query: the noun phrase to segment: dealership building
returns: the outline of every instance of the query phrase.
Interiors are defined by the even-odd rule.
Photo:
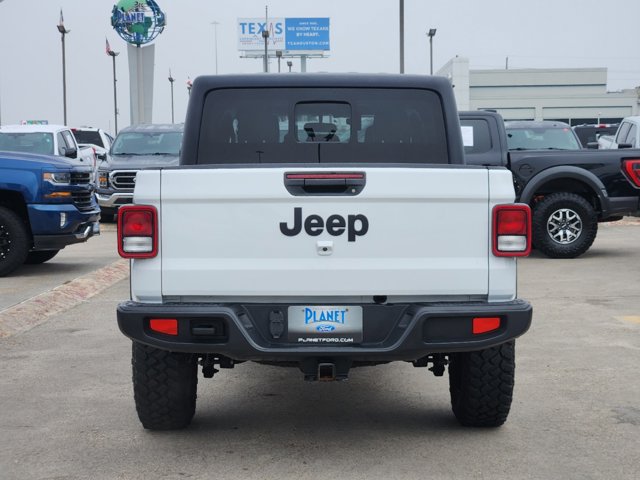
[[[469,110],[486,109],[494,110],[501,114],[505,120],[551,120],[562,121],[575,125],[586,123],[615,123],[628,116],[640,114],[638,92],[635,88],[618,92],[607,92],[607,68],[521,69],[470,70],[468,58],[455,57],[435,74],[449,78],[454,88],[459,110]]]

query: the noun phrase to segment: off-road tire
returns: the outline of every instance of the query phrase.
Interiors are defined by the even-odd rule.
[[[584,198],[576,194],[564,192],[560,192],[547,195],[533,207],[533,241],[537,249],[550,258],[575,258],[585,253],[591,246],[596,238],[598,227],[597,213],[591,204]],[[568,211],[576,214],[580,230],[578,237],[569,243],[562,243],[551,236],[548,230],[550,224],[557,221],[552,218],[557,212]]]
[[[26,259],[24,263],[29,264],[39,264],[44,263],[56,256],[59,250],[46,250],[42,251],[35,251],[29,252]]]
[[[462,426],[481,427],[498,427],[506,421],[510,410],[514,385],[515,361],[515,340],[498,346],[478,351],[457,353],[449,355],[449,378],[451,402],[454,415]]]
[[[31,245],[31,240],[28,230],[20,216],[11,210],[5,207],[0,207],[0,277],[6,276],[15,270],[24,263]]]
[[[197,356],[186,353],[169,352],[144,345],[134,340],[132,350],[133,383],[136,408],[140,420],[144,428],[152,430],[167,430],[184,428],[189,425],[195,412],[197,392]]]

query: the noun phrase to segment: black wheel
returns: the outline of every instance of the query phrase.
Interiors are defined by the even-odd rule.
[[[17,214],[5,207],[0,207],[0,277],[5,276],[12,272],[24,263],[31,245],[30,237],[27,229],[22,220]]]
[[[510,409],[514,384],[515,362],[515,342],[512,341],[499,346],[473,352],[456,353],[449,355],[449,377],[451,401],[453,412],[458,421],[464,426],[483,427],[498,427],[506,421]]]
[[[535,205],[533,212],[533,237],[536,247],[550,258],[575,258],[586,252],[594,242],[598,230],[597,213],[589,202],[579,195],[563,192],[548,195]]]
[[[133,341],[132,356],[134,396],[138,416],[144,428],[154,430],[166,430],[183,428],[189,425],[195,412],[197,389],[197,356],[191,354],[170,352],[147,346]]]
[[[29,264],[40,264],[46,262],[56,256],[59,250],[47,250],[43,251],[35,251],[29,252],[26,259],[24,263]]]

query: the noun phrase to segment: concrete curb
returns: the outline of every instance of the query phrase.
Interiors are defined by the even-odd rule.
[[[128,277],[129,273],[129,262],[125,260],[119,260],[111,264],[59,286],[47,292],[40,294],[21,303],[8,308],[0,312],[0,338],[6,338],[29,330],[47,321],[49,317],[60,314],[70,309],[92,297],[118,282]]]

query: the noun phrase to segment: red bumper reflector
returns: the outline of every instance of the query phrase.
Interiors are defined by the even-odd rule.
[[[500,327],[500,322],[501,322],[499,317],[477,317],[473,319],[473,324],[472,328],[473,334],[481,334],[496,330]]]
[[[177,319],[150,319],[150,329],[156,332],[174,336],[178,336],[178,323]]]

